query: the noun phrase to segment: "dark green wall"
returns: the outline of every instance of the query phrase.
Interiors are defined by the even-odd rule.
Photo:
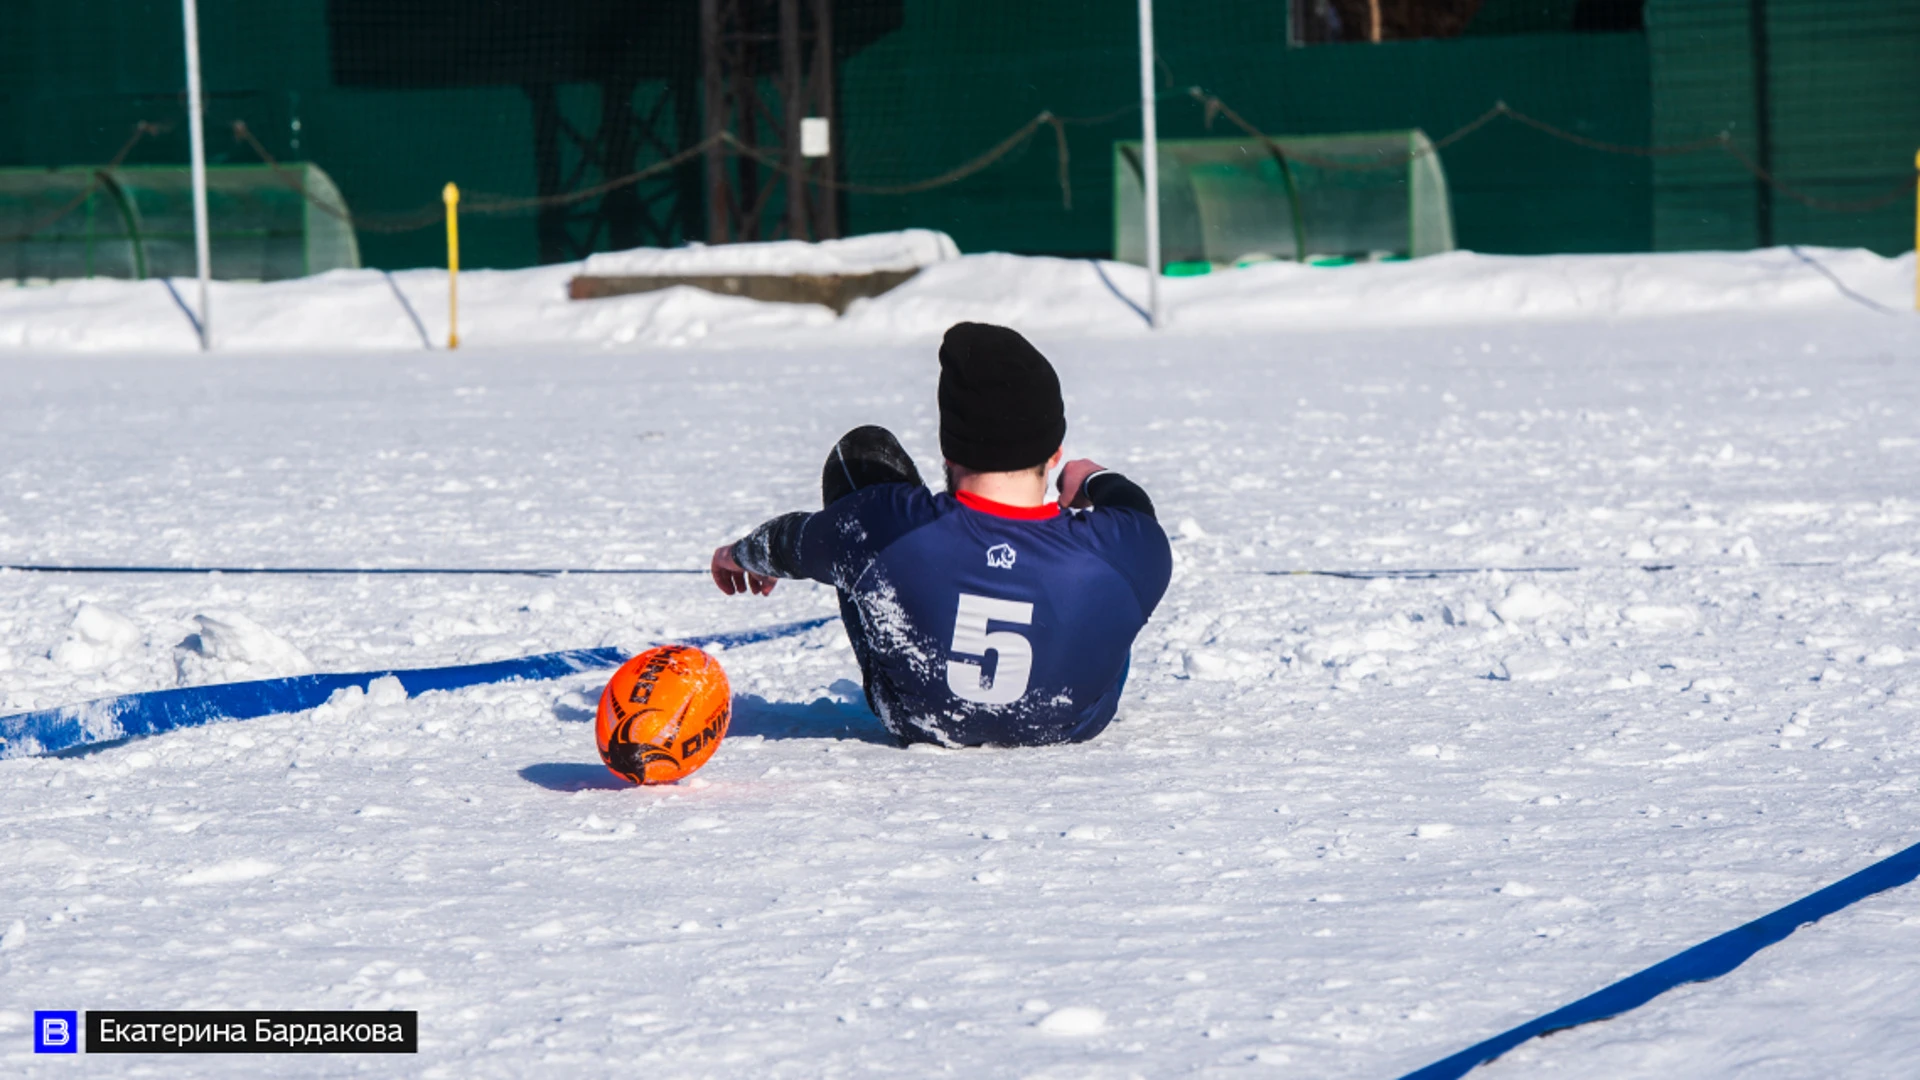
[[[962,249],[1105,254],[1111,246],[1111,142],[1139,137],[1137,57],[1131,6],[1115,2],[1100,22],[1067,24],[1052,6],[1005,0],[976,0],[968,5],[909,3],[906,27],[847,64],[844,78],[851,176],[877,184],[915,181],[961,163],[1044,109],[1069,117],[1124,113],[1109,123],[1070,127],[1073,209],[1061,208],[1053,135],[1043,129],[1017,158],[961,185],[911,197],[853,197],[850,217],[862,230],[927,225],[952,232]],[[1647,142],[1651,116],[1645,43],[1642,34],[1537,35],[1288,48],[1283,4],[1241,2],[1160,18],[1161,134],[1172,139],[1207,135],[1202,109],[1181,91],[1194,84],[1206,87],[1261,129],[1278,135],[1420,127],[1437,139],[1502,101],[1591,137],[1630,143]],[[1645,250],[1651,243],[1651,171],[1645,159],[1596,155],[1501,121],[1444,153],[1461,246],[1508,252]],[[1239,134],[1220,120],[1214,134]]]
[[[332,176],[355,213],[376,215],[436,205],[442,184],[454,179],[467,191],[522,195],[534,193],[530,112],[524,95],[510,87],[449,91],[375,91],[335,88],[330,80],[323,0],[200,0],[200,18],[209,162],[257,164],[259,158],[233,138],[231,124],[243,119],[275,156],[315,161]],[[26,29],[0,38],[0,165],[92,164],[108,159],[140,119],[168,124],[166,134],[143,141],[129,160],[135,163],[185,163],[187,152],[181,10],[175,0],[12,0]],[[462,219],[462,261],[473,266],[522,266],[537,261],[532,217]],[[435,226],[394,235],[362,231],[362,257],[368,265],[394,268],[445,263],[444,233]]]
[[[1224,0],[1210,5],[1163,5],[1160,17],[1161,132],[1169,138],[1207,135],[1200,108],[1181,92],[1201,84],[1272,134],[1303,134],[1418,126],[1437,139],[1501,101],[1587,137],[1633,145],[1753,125],[1744,0],[1651,0],[1646,33],[1473,34],[1450,41],[1287,47],[1285,4],[1276,0]],[[966,162],[1040,111],[1106,121],[1070,127],[1072,209],[1061,207],[1053,136],[1044,129],[1012,157],[955,186],[911,196],[849,195],[851,231],[927,226],[951,231],[963,249],[1103,255],[1110,248],[1111,141],[1139,136],[1134,5],[1126,0],[907,0],[905,25],[844,64],[841,90],[847,178],[875,185],[919,180]],[[277,155],[316,161],[334,177],[356,213],[372,216],[433,206],[449,178],[471,193],[534,194],[531,112],[519,89],[353,91],[331,85],[324,0],[201,0],[212,159],[252,162],[228,127],[243,118]],[[1501,120],[1444,152],[1461,246],[1491,252],[1611,251],[1751,245],[1756,202],[1751,180],[1719,154],[1660,160],[1596,153]],[[171,0],[8,0],[0,46],[0,165],[81,164],[103,162],[142,118],[173,126],[135,151],[133,162],[183,163],[186,155],[178,4]],[[1776,168],[1788,179],[1829,197],[1859,197],[1907,177],[1920,132],[1920,5],[1863,0],[1770,0]],[[1911,242],[1910,204],[1859,215],[1821,214],[1775,199],[1776,240],[1905,249]],[[469,266],[525,266],[538,258],[532,217],[463,219],[463,255]],[[443,254],[437,227],[404,234],[361,233],[367,263],[392,267],[439,264]],[[589,126],[597,105],[590,87],[568,90],[569,114]]]
[[[1886,200],[1875,211],[1839,212],[1811,207],[1780,191],[1772,194],[1768,208],[1752,173],[1723,151],[1659,159],[1655,173],[1655,246],[1661,250],[1754,247],[1769,231],[1771,242],[1867,247],[1887,254],[1913,249],[1914,209],[1912,196],[1885,198],[1913,177],[1913,153],[1920,145],[1920,3],[1877,0],[1768,0],[1764,7],[1771,171],[1783,181],[1816,197],[1839,202]],[[1647,11],[1653,75],[1655,136],[1661,143],[1685,143],[1725,132],[1749,157],[1759,158],[1761,142],[1751,4],[1726,0],[1656,0]]]

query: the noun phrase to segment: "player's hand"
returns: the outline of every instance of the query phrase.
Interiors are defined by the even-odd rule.
[[[715,550],[710,565],[710,573],[717,587],[728,596],[750,591],[757,595],[769,595],[777,583],[777,578],[752,573],[741,567],[731,554],[731,545],[723,545]]]
[[[1096,473],[1104,471],[1103,467],[1090,459],[1077,459],[1067,463],[1063,468],[1059,478],[1060,504],[1063,508],[1084,509],[1092,505],[1084,490],[1086,480]]]

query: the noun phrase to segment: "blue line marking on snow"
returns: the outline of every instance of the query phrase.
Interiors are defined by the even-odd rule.
[[[1710,980],[1730,972],[1763,949],[1784,939],[1803,926],[1817,921],[1863,899],[1913,881],[1920,873],[1920,844],[1915,844],[1838,882],[1750,922],[1693,947],[1555,1011],[1518,1026],[1435,1063],[1405,1075],[1401,1080],[1453,1080],[1535,1037],[1621,1015],[1683,984]]]
[[[415,328],[420,338],[424,350],[431,351],[432,347],[429,336],[423,323],[390,270],[382,270],[388,284]]]
[[[1110,278],[1105,271],[1100,260],[1096,259],[1088,259],[1090,263],[1101,281],[1112,294],[1136,313],[1151,327],[1152,321],[1151,315],[1142,307],[1124,294]]]
[[[1391,568],[1246,570],[1241,573],[1265,576],[1312,576],[1364,581],[1385,579],[1404,580],[1422,580],[1496,573],[1517,574],[1529,573],[1564,574],[1625,570],[1637,570],[1649,573],[1660,573],[1678,570],[1706,572],[1760,568],[1828,568],[1843,565],[1833,561],[1783,561],[1770,563],[1629,564],[1574,566],[1496,566],[1427,568],[1415,567]]]
[[[508,660],[441,667],[308,675],[136,693],[55,708],[0,717],[0,758],[38,756],[208,724],[310,710],[324,703],[336,691],[350,687],[365,689],[376,678],[396,676],[408,695],[516,680],[547,680],[591,670],[616,667],[630,657],[619,649],[607,648],[562,651]],[[702,647],[734,648],[801,634],[836,621],[830,616],[757,629],[686,638],[682,643]]]
[[[679,643],[703,648],[716,645],[725,648],[735,648],[798,635],[838,621],[838,616],[821,616],[813,619],[744,631],[738,631],[685,639]]]

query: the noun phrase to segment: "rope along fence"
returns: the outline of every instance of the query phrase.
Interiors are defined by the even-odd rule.
[[[1504,118],[1552,138],[1599,153],[1639,157],[1669,157],[1715,152],[1727,154],[1763,185],[1811,209],[1834,213],[1867,213],[1911,196],[1920,177],[1909,177],[1879,196],[1851,201],[1823,199],[1781,180],[1742,148],[1729,130],[1685,143],[1641,145],[1620,144],[1586,137],[1515,109],[1503,101],[1423,148],[1359,158],[1329,158],[1288,150],[1216,95],[1197,86],[1162,93],[1161,98],[1188,98],[1200,105],[1207,128],[1221,117],[1255,140],[1278,159],[1336,171],[1399,170],[1420,157],[1440,153]],[[808,184],[860,195],[901,196],[922,193],[962,182],[1022,149],[1043,127],[1053,132],[1062,207],[1072,209],[1068,127],[1103,126],[1139,111],[1139,105],[1129,105],[1098,116],[1068,118],[1044,109],[982,153],[937,175],[902,184],[873,184],[796,176],[783,157],[741,142],[729,132],[719,132],[641,169],[575,191],[545,196],[519,197],[476,192],[462,200],[461,213],[488,215],[527,214],[596,198],[681,167],[717,147],[735,155],[753,159],[779,175]],[[233,135],[290,188],[316,208],[368,233],[397,234],[433,227],[444,221],[444,205],[437,201],[411,211],[357,215],[311,196],[297,173],[284,167],[242,120],[234,122]],[[60,209],[4,241],[21,241],[52,226],[84,204],[101,182],[97,173],[93,184]],[[165,129],[143,121],[99,174],[118,167],[142,139]]]
[[[851,193],[887,196],[909,195],[934,190],[967,179],[1021,148],[1043,127],[1052,128],[1055,138],[1063,206],[1071,210],[1070,163],[1066,126],[1108,123],[1137,106],[1102,117],[1064,118],[1044,110],[988,150],[946,172],[918,181],[895,185],[879,185],[808,178],[806,183]],[[789,168],[784,159],[740,142],[731,132],[720,132],[637,171],[579,190],[550,196],[513,197],[482,193],[462,198],[462,213],[507,215],[569,205],[600,196],[672,170],[699,157],[716,146],[757,161],[785,176]],[[322,211],[348,222],[356,229],[380,233],[399,233],[431,227],[443,220],[444,210],[440,203],[392,215],[355,215],[310,199]],[[294,191],[307,195],[297,173],[285,168],[253,134],[243,121],[234,123],[234,135]]]
[[[1614,143],[1579,135],[1514,109],[1503,101],[1431,145],[1404,152],[1382,154],[1364,158],[1336,159],[1283,150],[1276,141],[1246,120],[1217,97],[1196,86],[1187,92],[1204,107],[1208,127],[1216,117],[1222,117],[1257,140],[1275,157],[1338,171],[1366,171],[1399,169],[1424,156],[1436,154],[1475,133],[1497,119],[1505,118],[1556,139],[1593,151],[1613,155],[1643,157],[1673,157],[1718,150],[1729,155],[1757,179],[1782,194],[1813,209],[1839,213],[1863,213],[1882,208],[1911,195],[1920,176],[1905,179],[1885,193],[1863,200],[1839,201],[1820,198],[1781,181],[1741,147],[1729,131],[1685,143],[1638,146]]]
[[[0,242],[23,242],[55,225],[79,208],[103,185],[103,174],[119,167],[142,140],[150,136],[162,134],[168,129],[161,125],[143,121],[135,124],[133,132],[107,163],[94,170],[88,185],[65,204],[15,234],[0,236]]]

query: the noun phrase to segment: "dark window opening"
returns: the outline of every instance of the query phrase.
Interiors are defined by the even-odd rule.
[[[1291,0],[1291,35],[1293,44],[1359,43],[1520,34],[1557,33],[1630,32],[1644,30],[1644,0]]]

